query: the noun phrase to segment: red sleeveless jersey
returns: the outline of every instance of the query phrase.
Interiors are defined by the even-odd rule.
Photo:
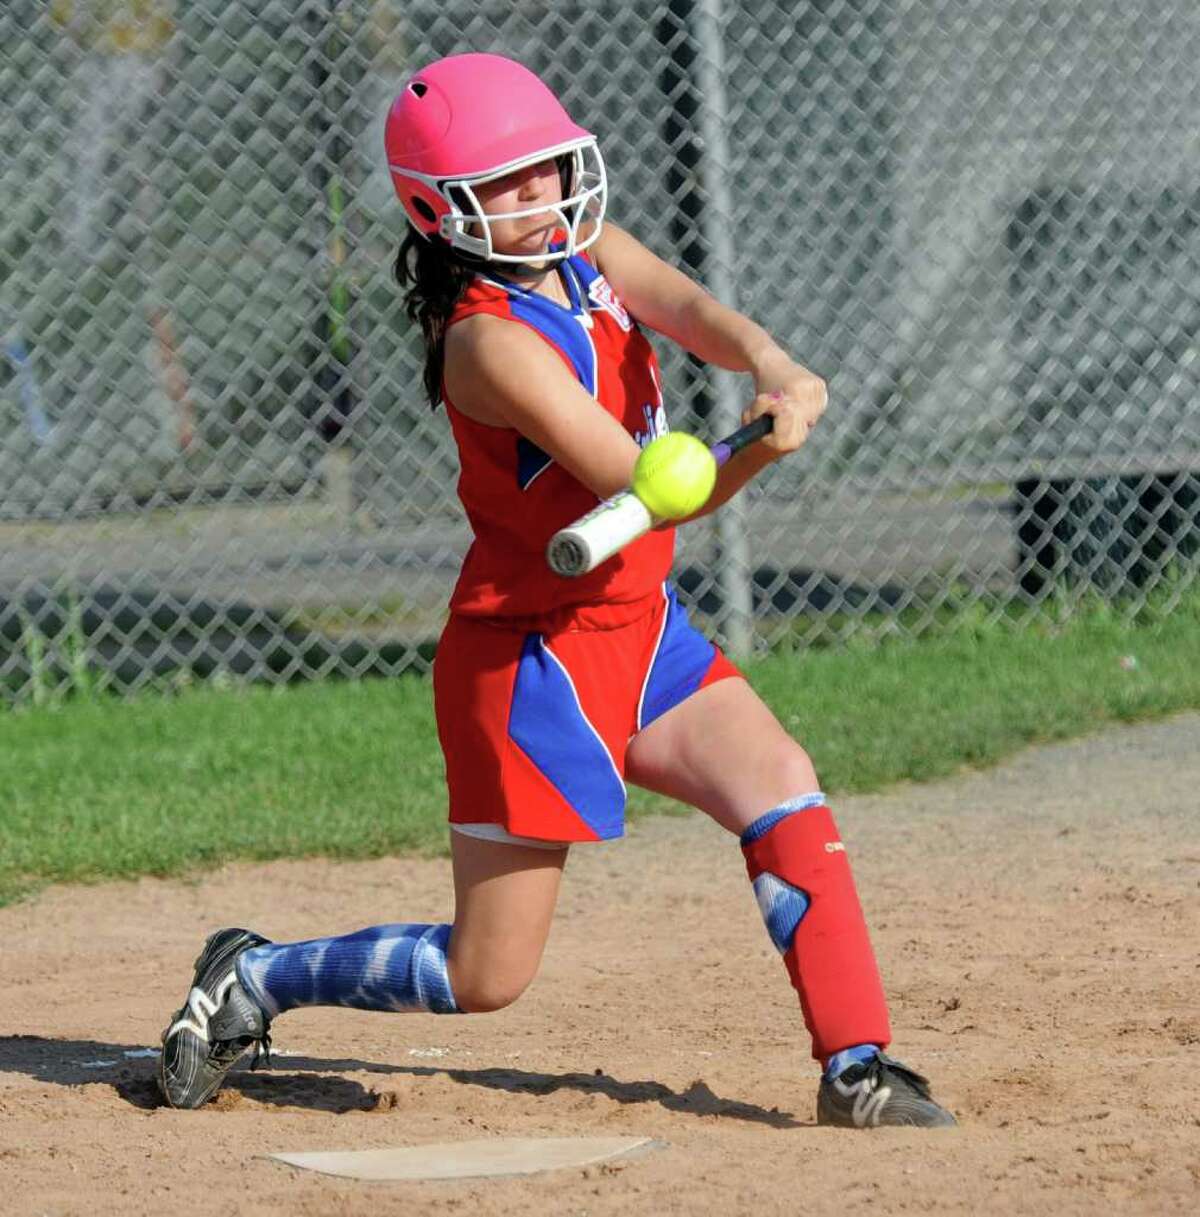
[[[597,505],[597,496],[514,429],[480,424],[460,412],[442,388],[460,459],[458,491],[474,535],[449,605],[452,612],[475,617],[534,617],[573,605],[622,605],[657,595],[673,561],[674,529],[652,531],[588,574],[571,580],[555,575],[547,566],[545,552],[550,536]],[[643,445],[667,428],[654,351],[599,270],[581,253],[562,262],[562,274],[571,302],[569,308],[508,280],[478,274],[448,320],[448,326],[477,313],[500,317],[533,328],[559,355],[585,389]]]

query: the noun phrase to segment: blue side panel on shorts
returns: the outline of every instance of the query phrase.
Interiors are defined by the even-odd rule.
[[[512,315],[533,327],[566,356],[584,388],[594,396],[597,390],[595,351],[580,322],[572,313],[547,298],[531,292],[510,288],[509,303]]]
[[[639,713],[638,728],[643,728],[696,691],[708,672],[716,653],[715,646],[690,624],[686,611],[678,602],[674,589],[668,585],[665,590],[667,601],[666,617],[661,638],[647,675]]]
[[[605,745],[582,711],[573,684],[558,658],[545,646],[541,634],[529,634],[523,646],[513,692],[508,728],[510,737],[601,840],[622,836],[626,788]]]

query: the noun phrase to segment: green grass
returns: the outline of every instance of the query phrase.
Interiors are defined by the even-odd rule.
[[[0,712],[0,904],[49,881],[182,873],[233,858],[260,859],[318,854],[346,858],[445,849],[444,798],[428,683],[416,677],[355,683],[330,682],[281,688],[198,686],[172,698],[159,694],[124,703],[99,695]],[[966,766],[992,763],[1030,742],[1068,738],[1112,721],[1149,718],[1200,705],[1200,594],[1191,593],[1170,614],[1133,625],[1098,604],[1051,633],[967,616],[939,636],[923,641],[801,652],[758,660],[746,669],[754,685],[813,756],[825,788],[834,793],[875,790],[894,782],[943,776]],[[668,810],[664,801],[636,794],[632,811]]]

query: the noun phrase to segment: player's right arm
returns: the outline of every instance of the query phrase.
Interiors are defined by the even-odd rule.
[[[461,413],[486,426],[511,427],[551,457],[559,465],[603,499],[628,487],[639,449],[631,435],[581,385],[558,354],[527,326],[502,318],[478,313],[453,325],[446,334],[444,379],[448,396]]]

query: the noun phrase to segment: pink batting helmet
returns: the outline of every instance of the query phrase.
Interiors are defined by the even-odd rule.
[[[426,238],[437,236],[472,258],[505,263],[544,263],[545,255],[507,255],[494,251],[490,221],[556,211],[566,236],[560,259],[589,246],[599,235],[606,203],[606,176],[595,136],[574,123],[550,89],[533,73],[515,61],[493,54],[472,53],[445,57],[416,72],[392,104],[385,124],[385,148],[393,183],[410,224]],[[544,206],[487,217],[471,187],[552,158],[564,168],[563,201],[549,209]],[[582,240],[578,233],[586,222],[592,228]]]

